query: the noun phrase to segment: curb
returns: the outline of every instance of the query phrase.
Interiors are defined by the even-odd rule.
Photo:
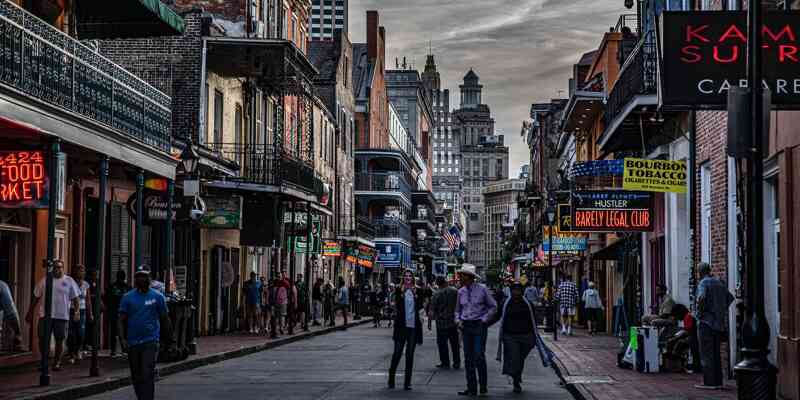
[[[566,377],[570,373],[557,355],[553,357],[553,362],[551,363],[551,367],[561,382],[561,383],[576,400],[596,400],[596,397],[582,384],[567,383]]]
[[[158,381],[167,376],[232,359],[241,357],[288,344],[345,329],[341,326],[336,327],[328,327],[315,331],[303,333],[294,336],[279,339],[262,344],[190,359],[173,363],[157,368]],[[131,385],[131,379],[129,375],[118,377],[111,377],[104,381],[90,383],[44,393],[19,398],[16,400],[65,400],[78,399],[114,390]],[[353,327],[371,322],[371,319],[361,319],[363,320],[350,322],[347,327]]]

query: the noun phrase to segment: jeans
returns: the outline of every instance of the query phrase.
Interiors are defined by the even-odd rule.
[[[721,359],[721,332],[716,331],[705,324],[699,324],[698,332],[701,358],[703,373],[703,384],[707,386],[723,386],[723,381]]]
[[[86,330],[86,310],[84,309],[79,311],[79,320],[77,321],[70,320],[69,326],[68,345],[68,352],[74,355],[78,353],[81,349],[84,343]]]
[[[454,325],[453,327],[444,329],[437,329],[437,343],[440,360],[442,365],[450,366],[450,351],[452,348],[453,366],[457,366],[461,364],[460,360],[459,337],[457,328]],[[448,342],[450,346],[448,347]]]
[[[154,396],[156,369],[156,362],[158,355],[158,350],[159,346],[157,342],[150,342],[131,346],[128,351],[128,356],[132,382],[136,394],[137,400],[153,400]]]
[[[394,350],[389,371],[389,382],[394,383],[396,371],[405,347],[405,363],[404,380],[405,386],[410,386],[413,370],[414,353],[416,345],[416,334],[414,328],[407,328],[401,328],[406,331],[394,342]]]
[[[315,323],[319,323],[320,317],[321,319],[322,309],[322,302],[318,300],[314,300],[313,303],[313,310],[312,314],[313,314],[312,318]]]
[[[481,321],[464,321],[463,326],[463,339],[466,377],[467,381],[467,390],[471,392],[477,392],[478,383],[484,389],[487,385],[487,367],[485,353],[488,331],[486,324]]]

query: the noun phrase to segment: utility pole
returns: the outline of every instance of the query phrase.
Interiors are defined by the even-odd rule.
[[[770,331],[764,308],[764,272],[763,265],[764,245],[763,230],[763,144],[764,119],[762,79],[762,0],[750,0],[748,10],[748,83],[752,120],[750,132],[752,146],[748,159],[749,188],[747,202],[746,229],[746,239],[748,244],[746,264],[746,299],[745,322],[742,327],[743,348],[741,349],[742,359],[735,367],[739,399],[775,399],[775,374],[767,359]]]

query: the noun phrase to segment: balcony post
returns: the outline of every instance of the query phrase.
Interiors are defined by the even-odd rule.
[[[135,261],[134,270],[139,268],[142,264],[143,260],[143,214],[144,210],[143,205],[144,172],[145,171],[139,168],[136,179],[136,209],[135,232]]]
[[[106,223],[106,196],[109,167],[109,158],[106,156],[102,156],[100,161],[99,180],[97,234],[98,242],[95,251],[97,264],[95,268],[96,274],[96,288],[93,292],[92,304],[95,321],[101,321],[101,315],[100,300],[102,297],[102,280],[105,270],[105,245]],[[100,375],[98,363],[98,351],[100,344],[100,335],[101,331],[100,323],[94,323],[94,328],[92,333],[93,345],[91,356],[90,376],[95,377]],[[109,277],[107,281],[112,282],[113,277]]]

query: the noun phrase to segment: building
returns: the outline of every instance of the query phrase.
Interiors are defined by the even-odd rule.
[[[520,196],[525,193],[526,181],[522,179],[506,179],[494,182],[488,185],[482,190],[484,209],[483,217],[484,247],[485,261],[488,268],[493,268],[497,270],[504,269],[508,266],[503,253],[508,237],[512,232],[519,217],[518,202]]]
[[[312,6],[309,24],[311,31],[311,40],[334,40],[337,30],[341,30],[346,36],[348,33],[349,13],[348,0],[312,0]]]
[[[467,260],[480,268],[487,268],[483,230],[483,205],[482,188],[491,183],[499,180],[508,179],[508,147],[504,145],[504,135],[496,135],[494,131],[494,123],[489,106],[482,103],[482,86],[476,73],[471,68],[463,79],[461,87],[460,108],[452,112],[452,127],[453,137],[457,138],[460,150],[460,157],[453,161],[451,156],[447,153],[437,155],[436,165],[448,165],[452,161],[460,164],[463,180],[463,190],[462,194],[463,206],[469,216],[467,223]]]
[[[46,266],[57,260],[64,262],[66,274],[73,274],[80,263],[99,278],[102,288],[115,279],[116,270],[132,275],[134,265],[148,263],[159,280],[169,276],[175,263],[187,262],[178,244],[187,230],[166,223],[172,199],[168,194],[175,186],[178,151],[172,147],[174,112],[172,92],[155,87],[88,41],[125,37],[149,40],[178,37],[191,28],[183,18],[157,1],[157,13],[136,1],[93,4],[88,15],[70,2],[48,2],[46,6],[36,2],[2,0],[0,4],[0,26],[9,39],[2,47],[3,61],[0,65],[0,157],[3,161],[0,187],[0,279],[8,284],[21,317],[29,311],[34,288],[46,275]],[[38,312],[31,324],[22,323],[22,352],[16,352],[8,335],[0,338],[0,366],[6,368],[32,363],[41,356],[37,336]],[[142,213],[128,212],[136,197],[164,199],[163,213],[146,206]],[[136,13],[136,18],[118,13],[118,5]],[[163,192],[153,193],[144,187],[161,187]]]

